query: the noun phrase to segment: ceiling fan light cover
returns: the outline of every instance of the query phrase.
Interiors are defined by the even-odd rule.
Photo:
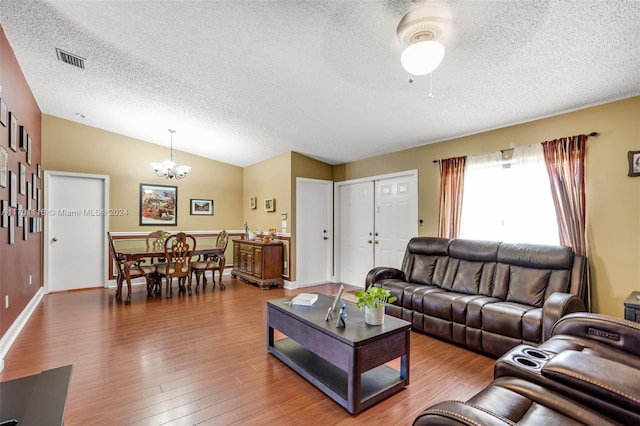
[[[445,51],[444,47],[441,43],[434,41],[421,41],[408,46],[403,52],[401,56],[401,61],[402,65],[407,72],[414,75],[425,75],[430,73],[440,65],[444,57]]]

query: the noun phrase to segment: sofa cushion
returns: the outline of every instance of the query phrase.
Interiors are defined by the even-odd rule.
[[[434,271],[438,260],[438,256],[432,256],[420,254],[416,254],[414,257],[411,271],[408,277],[408,281],[419,284],[424,284],[426,285],[431,284]]]
[[[497,302],[486,304],[482,309],[482,329],[488,331],[519,339],[523,339],[523,318],[528,311],[533,309],[532,306],[513,302]]]
[[[408,281],[421,282],[426,284],[430,284],[434,269],[426,270],[420,271],[420,267],[415,265],[416,260],[424,266],[432,266],[435,268],[436,265],[431,263],[435,258],[442,257],[446,260],[448,257],[448,248],[450,241],[449,239],[433,237],[420,237],[418,238],[413,238],[408,242],[401,269]]]
[[[456,275],[453,281],[452,290],[459,293],[470,294],[478,294],[484,263],[480,262],[473,262],[462,260],[459,263]]]
[[[537,307],[542,307],[545,297],[545,292],[549,279],[551,275],[551,271],[547,269],[536,269],[517,266],[511,266],[510,269],[508,290],[506,300],[512,302],[520,303]]]

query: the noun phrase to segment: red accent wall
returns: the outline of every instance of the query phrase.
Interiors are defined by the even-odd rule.
[[[0,337],[4,335],[42,285],[42,233],[28,233],[28,239],[24,241],[24,229],[14,224],[15,244],[9,244],[9,229],[0,227]],[[32,173],[36,173],[41,160],[41,122],[42,114],[30,89],[3,30],[0,25],[0,83],[2,87],[0,98],[6,105],[8,112],[14,113],[18,120],[18,124],[25,126],[31,141],[31,165],[27,165],[27,154],[19,148],[14,152],[9,146],[9,119],[6,127],[0,124],[0,145],[8,151],[8,170],[16,174],[18,185],[20,181],[19,163],[23,163],[26,167],[27,182],[32,180]],[[0,199],[9,202],[11,181],[7,175],[7,188],[0,187]],[[28,205],[27,194],[21,196],[18,191],[17,202],[27,209]],[[44,175],[41,172],[41,178],[36,180],[36,185],[42,192]],[[32,214],[37,213],[35,200],[32,200]],[[9,296],[9,307],[5,308],[5,297]],[[28,283],[31,274],[32,284]],[[28,226],[28,219],[24,222]]]

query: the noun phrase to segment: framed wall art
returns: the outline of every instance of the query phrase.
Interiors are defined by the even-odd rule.
[[[8,227],[9,223],[9,208],[8,201],[6,200],[2,200],[1,203],[2,214],[1,215],[1,227],[6,228]]]
[[[18,204],[16,212],[17,223],[17,227],[23,227],[24,223],[24,211],[23,206],[22,204]]]
[[[10,244],[15,244],[15,219],[13,215],[9,216],[9,223],[8,242]]]
[[[7,188],[8,178],[8,152],[4,147],[0,147],[0,187]]]
[[[265,211],[270,212],[276,211],[275,210],[275,199],[271,198],[267,199],[265,199],[264,206]]]
[[[13,151],[17,151],[18,135],[19,128],[18,127],[18,121],[15,115],[11,112],[9,112],[9,146]]]
[[[640,176],[640,151],[628,151],[628,176],[633,177]]]
[[[17,207],[17,177],[15,173],[11,171],[9,173],[10,195],[10,206],[13,207]]]
[[[32,141],[30,136],[28,134],[27,136],[27,145],[26,149],[27,157],[27,164],[30,165],[32,164]]]
[[[26,193],[26,167],[24,163],[20,162],[19,165],[19,194],[21,195],[25,195]]]
[[[214,215],[213,206],[213,200],[201,199],[190,199],[190,215]]]
[[[145,225],[154,226],[161,225],[168,226],[173,226],[177,225],[177,212],[178,188],[175,186],[169,186],[146,184],[140,184],[140,226],[147,226]]]
[[[27,151],[27,142],[28,136],[27,131],[25,126],[21,125],[20,127],[19,125],[19,149],[24,152]]]
[[[7,126],[8,118],[8,112],[7,107],[3,99],[0,99],[0,124],[5,127]]]
[[[257,202],[256,197],[250,197],[250,203],[249,201],[250,207],[250,209],[256,209],[257,207]]]

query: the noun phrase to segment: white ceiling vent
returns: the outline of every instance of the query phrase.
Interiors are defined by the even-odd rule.
[[[62,50],[56,47],[56,53],[59,60],[63,62],[71,65],[84,70],[85,66],[84,65],[85,59],[71,53]]]

